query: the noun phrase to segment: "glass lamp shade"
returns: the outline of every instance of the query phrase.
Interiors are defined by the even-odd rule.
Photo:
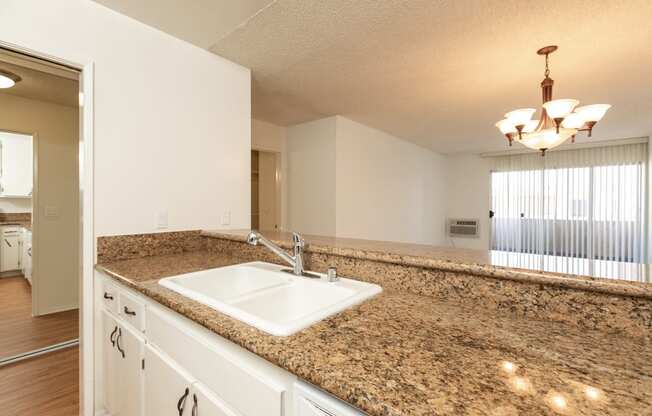
[[[558,118],[562,118],[571,113],[575,107],[579,104],[579,101],[574,99],[558,99],[549,101],[543,104],[547,114],[553,119]]]
[[[571,129],[561,128],[558,134],[555,129],[546,129],[539,132],[531,133],[524,136],[519,142],[529,148],[536,150],[547,150],[558,146],[577,133],[577,129]]]
[[[563,128],[577,129],[581,128],[585,123],[584,117],[579,113],[571,113],[566,116],[563,121],[561,125]]]
[[[523,133],[530,133],[534,131],[538,125],[539,124],[539,120],[537,119],[533,119],[535,120],[530,120],[527,122],[522,130]]]
[[[575,111],[583,117],[585,121],[590,122],[596,122],[601,120],[604,116],[606,112],[612,105],[606,104],[594,104],[592,105],[578,107]]]
[[[513,124],[508,120],[507,119],[503,119],[495,124],[496,127],[500,130],[502,134],[506,135],[512,133],[516,133],[517,131]]]
[[[528,108],[522,108],[524,109],[519,109],[509,112],[505,114],[505,118],[511,122],[514,126],[518,126],[525,125],[531,119],[533,115],[536,111],[536,109]]]
[[[13,87],[15,85],[15,81],[11,78],[7,76],[0,74],[0,89],[4,89]]]

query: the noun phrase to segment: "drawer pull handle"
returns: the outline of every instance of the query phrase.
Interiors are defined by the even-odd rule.
[[[198,406],[198,400],[196,394],[193,394],[193,405],[191,413],[191,416],[197,416]]]
[[[104,299],[113,300],[114,298],[114,297],[106,292],[104,292],[104,296],[103,294]]]
[[[134,311],[130,311],[126,305],[123,310],[125,314],[133,316],[136,316],[136,312]]]
[[[116,334],[117,330],[118,332],[118,328],[116,325],[115,327],[111,334],[110,335],[110,342],[111,342],[113,347],[115,347],[116,340],[114,338]]]
[[[183,413],[185,406],[185,402],[189,393],[189,388],[186,388],[184,393],[179,400],[177,404],[178,415],[181,416],[183,415]]]

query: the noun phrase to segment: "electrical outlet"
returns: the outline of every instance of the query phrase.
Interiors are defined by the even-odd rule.
[[[221,220],[221,225],[230,225],[231,221],[231,214],[230,210],[225,210],[222,215]]]
[[[168,212],[166,211],[156,212],[156,225],[157,229],[164,229],[168,228]]]

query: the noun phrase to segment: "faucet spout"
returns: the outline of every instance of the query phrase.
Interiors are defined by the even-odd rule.
[[[293,233],[292,237],[293,247],[293,256],[290,255],[280,247],[269,240],[256,231],[251,231],[248,235],[246,240],[248,244],[256,246],[260,243],[287,262],[292,268],[292,273],[298,276],[304,276],[303,250],[305,244],[304,239],[297,233]]]

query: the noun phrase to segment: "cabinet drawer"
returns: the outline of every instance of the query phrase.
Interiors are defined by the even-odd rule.
[[[102,284],[100,296],[101,301],[105,308],[110,312],[117,314],[118,312],[118,291],[116,286],[107,279],[102,279]]]
[[[189,328],[189,322],[166,311],[150,307],[147,310],[148,342],[157,346],[200,382],[243,416],[283,416],[285,386],[266,376],[264,368],[271,364],[228,341],[213,335],[209,337],[198,330]],[[247,359],[238,357],[238,355],[250,354]],[[256,367],[248,361],[256,358]]]
[[[119,315],[124,321],[129,323],[139,330],[145,332],[145,304],[135,296],[123,290],[119,291]]]

